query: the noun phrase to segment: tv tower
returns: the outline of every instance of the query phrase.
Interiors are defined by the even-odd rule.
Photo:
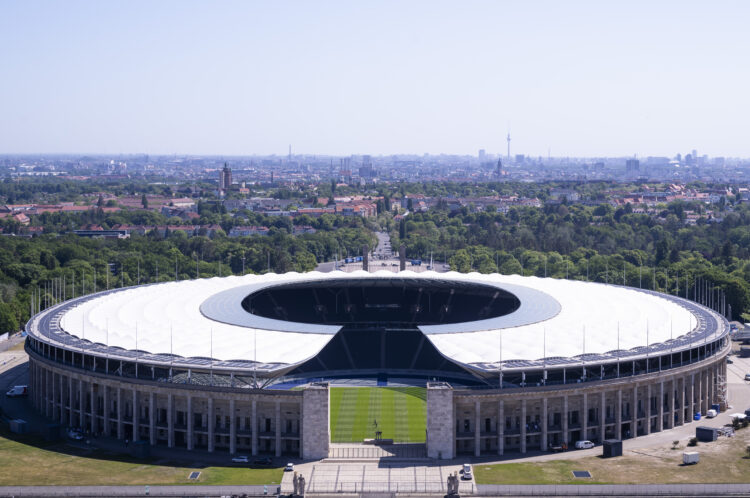
[[[510,149],[511,137],[509,131],[506,138],[507,144],[507,161],[510,162]]]

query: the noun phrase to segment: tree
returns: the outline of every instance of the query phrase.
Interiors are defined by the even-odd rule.
[[[6,303],[0,303],[0,334],[6,333],[13,333],[19,331],[19,324],[12,306]]]
[[[143,209],[148,209],[148,201],[147,197],[145,193],[143,193],[141,198],[141,202]]]

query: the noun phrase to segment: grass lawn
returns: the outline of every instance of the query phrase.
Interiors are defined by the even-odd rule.
[[[474,472],[477,484],[602,484],[630,484],[739,483],[750,483],[750,460],[747,456],[746,448],[750,442],[750,430],[746,429],[731,439],[724,438],[712,443],[702,443],[693,448],[685,448],[683,444],[678,450],[671,450],[669,446],[639,449],[635,452],[627,452],[625,456],[608,459],[596,457],[528,463],[512,463],[489,465],[479,463],[474,465]],[[682,465],[682,451],[697,451],[700,455],[700,463],[688,466]],[[591,479],[575,479],[572,474],[572,470],[588,470],[593,475]]]
[[[126,457],[97,450],[84,450],[62,443],[49,444],[32,438],[16,440],[6,438],[4,433],[0,438],[0,485],[168,485],[191,484],[232,485],[279,484],[283,474],[283,468],[211,467],[197,466],[193,467],[166,461],[130,459]],[[201,471],[198,481],[190,481],[187,477],[191,471]]]
[[[394,388],[380,387],[335,387],[331,389],[330,421],[332,442],[360,442],[366,438],[373,438],[375,434],[375,420],[384,439],[393,439],[398,442],[410,442],[414,443],[425,442],[426,416],[426,389],[417,387]]]

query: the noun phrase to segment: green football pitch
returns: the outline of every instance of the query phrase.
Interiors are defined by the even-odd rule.
[[[382,439],[392,439],[396,442],[425,443],[426,417],[426,389],[418,387],[391,388],[385,387],[335,387],[331,389],[330,399],[331,441],[336,443],[353,442],[361,442],[366,438],[374,438],[376,430],[382,431]]]

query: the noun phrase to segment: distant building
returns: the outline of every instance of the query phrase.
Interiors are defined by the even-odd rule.
[[[231,187],[232,183],[232,174],[231,170],[225,162],[224,167],[219,174],[219,190],[227,190]]]
[[[635,173],[639,172],[640,167],[640,163],[639,160],[635,159],[630,159],[626,160],[626,172],[631,173]]]
[[[502,161],[499,157],[497,164],[496,174],[499,178],[500,177],[503,175],[503,168]]]
[[[486,152],[485,149],[479,149],[478,156],[479,161],[482,162],[484,161],[486,156]]]

